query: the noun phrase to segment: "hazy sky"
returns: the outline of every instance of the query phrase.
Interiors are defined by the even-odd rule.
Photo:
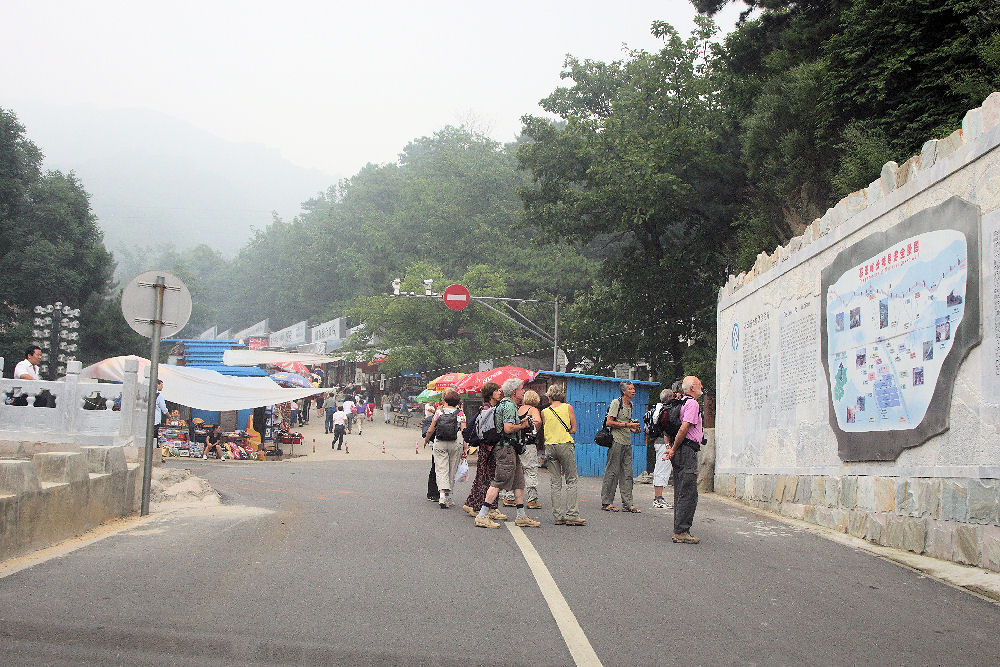
[[[18,102],[152,109],[186,121],[227,140],[259,143],[276,149],[295,164],[349,177],[367,162],[392,162],[409,140],[473,118],[491,136],[503,142],[514,138],[524,113],[541,113],[536,103],[560,84],[559,74],[565,54],[599,60],[621,59],[623,45],[655,51],[660,44],[648,34],[652,20],[667,20],[687,35],[695,12],[688,0],[479,2],[466,1],[378,2],[289,1],[191,2],[4,0],[0,5],[4,37],[0,42],[0,105],[17,109]],[[739,6],[715,18],[725,31],[732,28]]]

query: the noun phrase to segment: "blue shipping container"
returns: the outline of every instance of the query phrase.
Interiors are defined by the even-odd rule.
[[[608,450],[594,443],[594,435],[602,428],[610,403],[621,395],[619,385],[624,379],[598,376],[542,371],[536,381],[545,380],[550,384],[556,379],[566,381],[567,400],[573,407],[577,422],[577,432],[574,437],[578,475],[603,477],[605,470]],[[659,387],[659,383],[632,380],[637,390],[633,400],[633,418],[641,421],[648,402],[650,389]],[[632,434],[633,464],[633,476],[641,474],[646,468],[645,433]]]

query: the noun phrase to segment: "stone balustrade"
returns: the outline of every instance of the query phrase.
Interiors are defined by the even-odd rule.
[[[81,365],[77,360],[67,363],[67,377],[58,381],[31,381],[15,379],[0,379],[0,456],[23,456],[32,454],[40,448],[47,449],[61,445],[98,445],[141,446],[144,441],[147,405],[146,386],[139,381],[137,361],[126,361],[125,379],[122,384],[112,384],[83,382],[80,377]],[[31,443],[40,443],[33,451]],[[0,358],[0,373],[4,367]]]

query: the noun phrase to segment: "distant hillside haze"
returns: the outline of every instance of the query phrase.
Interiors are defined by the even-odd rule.
[[[109,249],[170,243],[179,250],[204,243],[230,256],[246,243],[253,227],[262,229],[272,222],[272,210],[287,221],[300,212],[300,204],[336,183],[337,177],[318,170],[299,167],[282,157],[277,150],[258,144],[229,142],[184,122],[154,111],[135,109],[104,110],[85,107],[63,107],[34,104],[8,104],[26,128],[26,133],[45,155],[44,168],[76,171],[90,197]]]

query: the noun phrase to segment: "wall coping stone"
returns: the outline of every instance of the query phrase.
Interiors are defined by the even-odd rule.
[[[964,137],[962,129],[957,130],[947,137],[926,142],[919,156],[919,169],[907,168],[908,174],[900,174],[900,168],[893,161],[884,165],[879,179],[867,188],[879,182],[886,195],[876,200],[868,196],[868,206],[848,217],[848,196],[826,211],[820,220],[820,237],[808,244],[803,243],[798,251],[789,253],[789,261],[766,263],[767,253],[759,254],[752,271],[742,279],[732,275],[720,289],[717,310],[722,311],[742,300],[806,261],[818,255],[860,230],[873,221],[902,206],[917,195],[960,170],[967,167],[1000,145],[1000,124],[984,127],[993,122],[998,102],[994,92],[984,102],[977,115],[968,112],[963,122],[981,130]],[[924,159],[925,153],[929,159],[932,150],[935,157],[932,163],[926,164]],[[908,179],[902,183],[898,182],[900,175]]]

